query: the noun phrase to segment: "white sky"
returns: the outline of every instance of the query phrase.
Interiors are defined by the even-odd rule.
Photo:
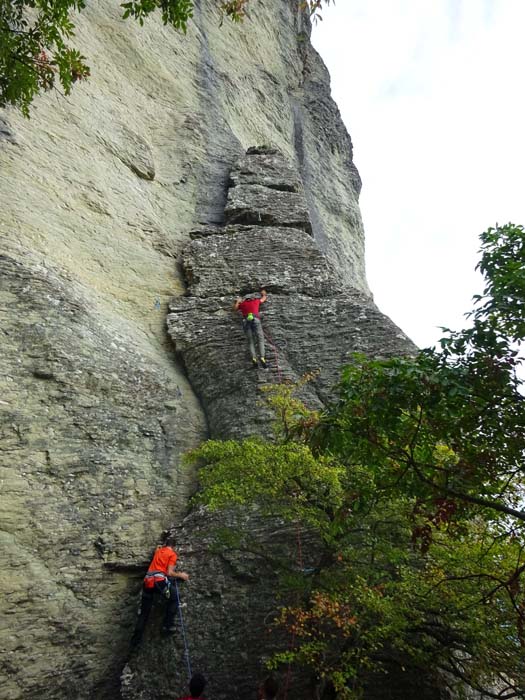
[[[463,314],[471,308],[471,295],[482,291],[481,279],[475,272],[479,234],[494,223],[525,223],[525,0],[340,0],[323,11],[323,19],[313,30],[313,43],[321,53],[332,77],[332,91],[354,143],[354,158],[363,180],[361,204],[367,242],[367,277],[376,302],[420,347],[434,344],[441,335],[439,326],[463,327]]]

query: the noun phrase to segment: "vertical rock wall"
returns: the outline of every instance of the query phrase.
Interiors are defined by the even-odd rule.
[[[188,285],[187,296],[174,298],[169,304],[168,326],[177,350],[182,356],[189,378],[205,409],[211,435],[217,437],[240,437],[264,431],[269,418],[261,404],[261,391],[267,383],[287,381],[297,382],[304,374],[316,374],[304,391],[311,405],[318,405],[328,399],[341,367],[355,351],[375,356],[400,355],[414,350],[412,343],[391,321],[378,311],[370,298],[347,282],[347,277],[332,264],[312,235],[313,226],[308,214],[304,192],[297,172],[279,152],[272,148],[252,149],[237,162],[231,176],[225,212],[225,226],[193,231],[194,240],[182,253],[182,268]],[[231,309],[236,295],[257,291],[262,284],[269,291],[269,300],[261,307],[269,370],[253,370],[239,315]]]
[[[301,181],[295,168],[275,148],[253,148],[237,162],[231,174],[223,226],[204,227],[192,232],[193,241],[182,253],[182,268],[188,287],[186,296],[174,298],[169,305],[168,328],[192,385],[201,400],[212,436],[241,438],[251,434],[269,434],[272,419],[264,405],[264,389],[270,383],[298,380],[305,372],[317,375],[303,390],[303,399],[312,406],[319,406],[330,397],[340,369],[353,351],[378,356],[400,355],[415,351],[412,343],[361,291],[354,289],[324,255],[314,237]],[[290,640],[269,633],[268,626],[280,604],[276,594],[276,569],[286,566],[293,570],[316,563],[316,546],[298,543],[294,528],[244,515],[236,527],[246,535],[243,547],[217,552],[211,547],[214,528],[222,527],[235,517],[233,513],[212,518],[203,511],[190,515],[176,536],[195,577],[183,592],[189,606],[184,610],[194,666],[209,676],[213,698],[250,697],[257,678],[264,674],[264,661],[276,648],[285,649]],[[164,641],[154,629],[149,638],[124,673],[124,697],[130,700],[170,697],[174,659],[184,654],[180,639]],[[238,313],[231,311],[235,294],[256,291],[262,283],[271,297],[261,308],[268,349],[268,370],[252,368]],[[288,693],[291,699],[314,697],[307,671],[293,677]],[[298,545],[311,560],[297,564]],[[273,569],[261,550],[274,555]],[[173,650],[159,658],[158,646]],[[179,674],[175,682],[182,693]]]
[[[363,235],[357,201],[360,186],[349,139],[330,95],[327,73],[308,40],[308,29],[295,0],[252,0],[249,19],[240,27],[221,22],[213,0],[199,0],[187,36],[182,36],[152,17],[142,26],[120,20],[119,3],[93,0],[77,19],[77,43],[92,67],[92,77],[67,99],[55,92],[38,98],[29,122],[10,109],[0,114],[0,539],[0,582],[4,594],[0,603],[0,698],[115,698],[126,653],[142,571],[162,529],[185,515],[194,477],[180,467],[179,454],[207,434],[207,420],[199,401],[218,393],[214,409],[205,406],[214,434],[228,434],[228,412],[236,417],[243,338],[236,320],[224,311],[239,280],[240,270],[211,290],[194,278],[204,263],[185,251],[191,229],[223,226],[229,174],[234,162],[254,143],[271,143],[288,158],[295,183],[305,184],[295,228],[286,224],[289,265],[272,278],[273,264],[263,263],[258,276],[271,290],[267,321],[280,348],[300,316],[290,317],[287,295],[295,288],[299,315],[331,282],[333,271],[352,299],[369,295],[364,274]],[[169,298],[186,293],[180,266],[189,274],[194,264],[193,296],[181,303],[195,305],[197,319],[212,314],[213,339],[226,359],[231,338],[237,343],[230,368],[217,357],[207,372],[217,372],[222,383],[204,391],[196,380],[199,358],[188,328],[188,371],[193,374],[197,397],[166,335],[164,322]],[[311,329],[302,327],[298,332],[309,346],[284,357],[284,372],[290,377],[321,363],[320,348],[308,340]],[[207,244],[222,247],[245,236],[251,224],[234,224],[230,236],[212,234]],[[339,303],[332,299],[322,305],[337,342]],[[280,221],[254,238],[283,245]],[[365,347],[374,310],[357,332]],[[224,394],[226,373],[234,377],[230,401]],[[255,255],[246,284],[251,283],[259,251],[250,246]],[[249,377],[249,391],[268,377]],[[311,269],[306,276],[296,270],[294,260]],[[207,239],[194,239],[195,251]],[[344,357],[343,345],[333,353]],[[314,391],[324,392],[321,379]]]
[[[1,673],[0,698],[102,697],[118,686],[119,660],[126,652],[138,581],[126,567],[145,560],[152,544],[175,513],[183,511],[193,482],[191,475],[177,469],[180,454],[204,435],[204,424],[187,383],[168,368],[142,339],[97,308],[96,298],[60,271],[17,247],[6,249],[0,257],[0,291],[3,377],[0,403],[1,523]],[[79,696],[71,694],[76,675],[79,683]],[[106,561],[122,564],[114,570],[105,568]]]

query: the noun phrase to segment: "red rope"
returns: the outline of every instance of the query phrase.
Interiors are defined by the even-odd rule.
[[[301,534],[299,526],[299,523],[296,523],[297,541],[298,563],[301,570],[303,570],[304,569],[302,553],[301,538]]]
[[[284,692],[283,696],[283,700],[286,700],[290,683],[291,673],[291,662],[289,662],[286,675]],[[293,631],[292,634],[289,647],[289,651],[292,651],[295,644],[295,634]]]
[[[298,523],[296,523],[297,547],[297,561],[301,571],[303,568],[303,559],[302,552],[301,535],[300,528]],[[291,673],[291,660],[288,664],[283,697],[283,700],[287,699],[288,690],[290,685]],[[295,631],[292,631],[291,636],[289,647],[289,651],[292,651],[295,645]]]
[[[277,370],[279,383],[282,383],[283,380],[282,373],[279,363],[279,358],[277,348],[271,336],[263,328],[263,332],[265,337],[272,347],[275,359],[275,363]]]
[[[275,363],[277,370],[279,383],[281,384],[283,380],[282,372],[279,363],[279,358],[277,348],[272,338],[268,332],[263,329],[264,335],[272,347],[275,359]],[[303,564],[301,537],[299,523],[296,523],[297,545],[297,560],[300,570],[304,569]],[[291,675],[291,660],[288,664],[283,697],[283,700],[287,700],[288,688],[289,690]],[[292,651],[295,645],[295,631],[292,631],[289,647],[289,651]]]

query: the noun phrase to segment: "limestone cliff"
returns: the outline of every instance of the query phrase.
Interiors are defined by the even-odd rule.
[[[233,166],[226,204],[224,226],[204,227],[193,232],[193,241],[182,252],[182,270],[188,287],[186,296],[174,298],[169,305],[168,328],[205,411],[212,437],[243,437],[251,433],[269,434],[272,418],[264,407],[262,390],[270,383],[296,381],[307,372],[316,375],[303,389],[303,399],[311,406],[319,406],[329,398],[340,368],[354,351],[376,356],[403,355],[414,348],[404,334],[376,308],[371,299],[348,284],[326,259],[313,237],[301,181],[293,167],[275,148],[253,148]],[[174,533],[184,552],[184,561],[195,573],[195,581],[184,587],[187,634],[194,665],[210,679],[214,699],[252,697],[255,681],[264,671],[263,661],[276,647],[285,648],[291,641],[267,630],[279,604],[276,593],[276,571],[285,560],[292,569],[297,568],[297,537],[293,527],[252,517],[236,525],[246,536],[242,547],[218,552],[212,547],[214,527],[233,519],[234,513],[211,518],[204,512],[192,513]],[[143,647],[127,668],[122,681],[126,700],[169,698],[175,659],[182,666],[185,653],[180,639],[165,641],[154,628]],[[270,294],[262,315],[268,346],[268,370],[252,368],[238,315],[231,310],[236,289],[247,291],[263,281]],[[294,676],[288,692],[290,698],[315,698],[307,671]],[[318,565],[316,548],[302,542],[301,566]],[[369,689],[369,698],[383,698],[382,682],[377,690]],[[273,563],[261,555],[262,544],[273,552]],[[401,693],[407,690],[408,680],[404,678]]]
[[[297,173],[277,150],[269,148],[253,148],[234,165],[225,210],[225,225],[193,231],[193,242],[182,252],[182,268],[187,284],[187,295],[170,301],[168,320],[169,332],[183,360],[192,386],[197,393],[205,410],[211,435],[215,437],[242,437],[252,433],[266,432],[267,416],[261,402],[260,388],[269,382],[298,381],[304,374],[315,374],[316,378],[305,387],[305,398],[314,407],[328,400],[342,365],[357,351],[376,356],[400,355],[411,348],[410,341],[393,323],[378,311],[371,299],[349,283],[322,252],[319,244],[312,234],[313,226],[308,214],[305,196]],[[264,305],[264,329],[269,367],[267,372],[253,371],[238,314],[232,311],[232,300],[238,292],[257,291],[261,284],[269,291],[269,299]]]
[[[319,334],[309,336],[313,321],[297,330],[303,346],[288,347],[282,358],[283,372],[291,378],[310,368],[333,365],[315,384],[315,401],[324,399],[337,364],[354,347],[383,352],[406,343],[371,304],[364,272],[363,233],[358,206],[359,178],[352,160],[352,145],[330,95],[328,73],[307,39],[309,30],[296,0],[253,0],[249,19],[240,27],[221,23],[214,3],[200,0],[186,37],[150,18],[143,28],[120,20],[118,3],[93,0],[78,18],[78,44],[92,65],[92,77],[67,100],[55,93],[40,97],[29,122],[10,110],[0,114],[0,364],[1,556],[0,698],[117,698],[143,567],[163,529],[183,519],[195,478],[180,466],[179,454],[209,434],[227,434],[234,425],[242,432],[264,429],[266,416],[244,411],[241,396],[250,401],[262,377],[244,374],[242,352],[231,353],[227,343],[244,343],[238,325],[226,310],[237,287],[264,281],[271,292],[267,320],[277,347],[282,347],[298,321],[319,310]],[[197,655],[199,659],[221,639],[224,591],[244,600],[238,614],[250,615],[252,594],[234,586],[243,578],[242,563],[225,562],[213,586],[194,589],[209,603],[211,629]],[[249,146],[268,143],[287,158],[286,190],[255,178],[250,183],[233,167]],[[251,211],[263,212],[264,202],[244,201],[243,190],[285,197],[297,193],[293,221],[246,218]],[[182,539],[181,557],[197,581],[208,555],[192,558],[194,516],[189,516]],[[177,314],[177,354],[165,332],[166,304],[175,295],[170,314]],[[169,646],[161,651],[177,691],[185,680]],[[199,351],[194,323],[214,328]],[[232,268],[247,235],[251,258]],[[199,378],[199,362],[212,379],[206,388]],[[191,311],[194,324],[182,324],[183,310]],[[230,636],[231,649],[238,643],[238,625]],[[351,348],[345,343],[350,326],[354,328]],[[280,259],[265,258],[275,248]],[[209,352],[214,341],[222,354]]]

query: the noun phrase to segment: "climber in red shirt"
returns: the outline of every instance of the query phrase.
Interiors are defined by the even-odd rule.
[[[201,698],[205,687],[207,682],[203,675],[199,673],[195,673],[191,678],[189,683],[189,687],[190,695],[179,699],[180,700],[192,700],[196,698]]]
[[[166,607],[163,624],[163,630],[169,634],[175,632],[175,618],[178,608],[178,598],[175,579],[187,581],[190,576],[185,572],[176,572],[175,567],[178,556],[174,549],[167,545],[158,545],[145,577],[143,584],[140,609],[134,633],[132,639],[132,646],[136,646],[140,643],[153,603],[156,594],[167,599]]]
[[[279,690],[279,685],[276,679],[272,676],[268,676],[260,687],[258,691],[258,700],[276,700]]]
[[[233,307],[235,311],[239,310],[243,317],[243,327],[247,337],[252,359],[252,364],[254,368],[258,368],[258,364],[254,342],[254,334],[257,338],[259,347],[259,355],[261,366],[266,369],[267,365],[265,357],[265,350],[264,335],[261,322],[259,315],[259,310],[260,304],[267,301],[267,295],[266,290],[262,288],[260,297],[255,297],[255,295],[249,295],[242,299],[238,297],[235,302]]]

